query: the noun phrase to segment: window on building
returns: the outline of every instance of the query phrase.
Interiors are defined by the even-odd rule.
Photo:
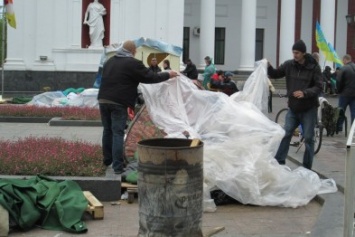
[[[190,27],[184,27],[183,32],[183,62],[185,62],[188,58],[189,60],[189,53],[190,37]]]
[[[264,51],[263,46],[264,48],[264,29],[256,29],[256,39],[255,56],[255,61],[257,61],[263,59],[264,55],[263,56]]]
[[[214,60],[214,64],[216,64],[223,65],[225,60],[225,28],[215,28],[215,41]]]

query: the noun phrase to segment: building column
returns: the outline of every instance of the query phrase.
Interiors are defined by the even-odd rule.
[[[320,24],[326,40],[329,43],[334,47],[335,31],[335,8],[336,10],[335,4],[335,0],[321,0]],[[333,68],[333,62],[327,61],[325,61],[325,57],[323,53],[321,51],[320,54],[320,59],[319,63],[322,68],[328,65],[332,68]]]
[[[241,49],[239,71],[254,71],[255,56],[255,52],[256,18],[256,12],[257,0],[243,0],[242,3],[241,29]]]
[[[280,35],[280,39],[279,52],[280,52],[279,59],[280,64],[287,60],[292,58],[292,47],[295,41],[295,20],[296,4],[295,0],[282,0],[281,5]],[[309,44],[308,48],[311,47]]]
[[[213,60],[214,56],[214,50],[215,44],[214,46],[215,34],[215,4],[216,4],[215,0],[203,0],[201,2],[200,25],[200,60],[199,58],[200,63],[199,67],[204,67],[205,65],[204,58],[207,56],[211,57]]]
[[[184,18],[184,12],[185,0],[169,0],[169,12],[168,16],[169,26],[167,30],[168,36],[168,40],[166,40],[176,46],[183,47],[183,40]],[[183,56],[181,52],[180,59],[180,67],[179,69],[180,71],[184,69],[184,67]]]

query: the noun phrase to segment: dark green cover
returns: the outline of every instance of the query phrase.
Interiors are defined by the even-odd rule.
[[[18,228],[22,230],[27,230],[37,225],[42,228],[52,230],[60,230],[78,233],[87,232],[86,224],[81,219],[83,214],[87,207],[88,203],[81,189],[77,183],[70,180],[60,181],[56,181],[44,176],[39,175],[26,180],[22,179],[0,179],[0,203],[9,213],[11,219],[16,222]]]

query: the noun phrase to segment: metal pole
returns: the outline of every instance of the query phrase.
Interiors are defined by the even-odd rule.
[[[4,94],[4,66],[5,48],[5,36],[6,18],[4,16],[5,6],[3,6],[2,13],[2,43],[2,50],[1,61],[2,71],[1,75],[2,79],[1,94],[1,100]]]
[[[355,176],[355,152],[352,150],[355,149],[355,143],[353,143],[354,134],[355,130],[355,122],[353,122],[350,131],[346,144],[347,148],[346,153],[346,170],[345,191],[344,189],[345,196],[344,219],[344,237],[353,237],[354,227],[354,200],[355,194],[354,196]]]

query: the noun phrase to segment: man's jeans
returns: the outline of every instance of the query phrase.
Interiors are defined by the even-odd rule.
[[[350,109],[351,118],[350,125],[350,127],[355,118],[355,96],[352,97],[348,96],[339,96],[338,105],[340,107],[344,110],[344,115],[347,107],[348,105]],[[338,131],[342,131],[343,126],[344,122],[344,118],[340,117],[337,124],[338,130]]]
[[[294,113],[289,109],[286,115],[286,123],[284,128],[285,132],[285,136],[282,140],[276,155],[275,157],[279,164],[284,164],[289,150],[289,146],[295,129],[302,123],[302,128],[305,146],[305,151],[303,159],[303,166],[306,168],[311,169],[314,155],[314,129],[316,124],[317,118],[317,108],[315,107],[301,113]]]
[[[104,157],[103,162],[106,165],[110,165],[112,162],[112,167],[115,172],[119,172],[123,170],[124,166],[123,152],[124,132],[126,124],[127,116],[127,108],[124,106],[115,104],[103,103],[99,103],[101,118],[103,126],[102,148]]]

